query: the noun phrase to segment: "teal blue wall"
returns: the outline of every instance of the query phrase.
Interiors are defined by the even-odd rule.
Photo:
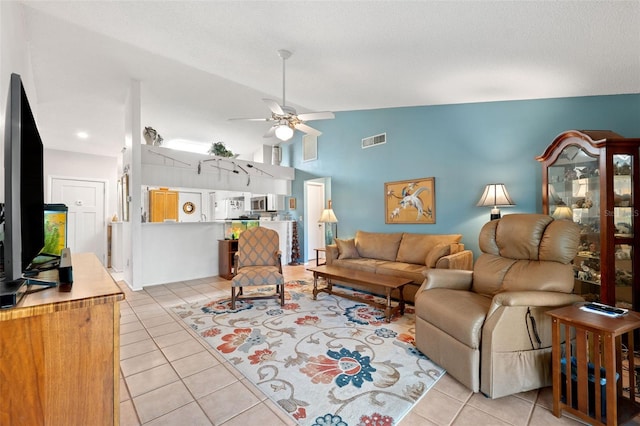
[[[382,232],[461,233],[466,246],[478,254],[477,239],[480,228],[489,218],[489,208],[475,207],[486,183],[500,182],[505,184],[517,206],[502,209],[502,214],[532,212],[541,212],[541,164],[535,160],[559,133],[573,129],[609,129],[627,137],[640,137],[640,94],[588,97],[397,108],[342,112],[336,113],[336,119],[309,123],[324,133],[318,139],[318,160],[302,162],[301,136],[298,131],[292,143],[284,145],[285,161],[297,169],[292,195],[299,200],[295,216],[304,218],[303,188],[305,180],[330,176],[333,207],[339,222],[339,236],[346,238],[354,235],[357,230]],[[435,176],[436,188],[436,223],[415,225],[401,224],[384,224],[384,182]],[[367,149],[361,149],[361,138],[386,132],[388,143]],[[303,223],[299,222],[300,254],[304,257]]]

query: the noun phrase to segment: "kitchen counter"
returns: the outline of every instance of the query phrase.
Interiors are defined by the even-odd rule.
[[[218,256],[217,239],[224,239],[224,225],[219,222],[164,222],[160,223],[142,223],[142,245],[144,249],[142,255],[142,287],[214,276],[218,276]]]
[[[207,222],[148,222],[142,224],[142,245],[144,249],[142,255],[142,287],[150,286],[219,275],[218,264],[218,240],[223,240],[230,229],[229,225],[241,223],[245,225],[250,223],[276,230],[279,235],[283,264],[289,264],[291,257],[292,231],[292,220],[265,221],[253,220],[218,220]]]
[[[219,223],[218,221],[202,222],[182,222],[172,221],[168,221],[166,222],[146,222],[142,223],[142,226],[153,226],[174,225],[201,225],[206,224]]]

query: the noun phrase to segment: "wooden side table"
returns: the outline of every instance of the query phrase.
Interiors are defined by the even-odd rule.
[[[235,254],[238,250],[238,240],[218,240],[219,272],[219,276],[224,278],[228,280],[232,280],[234,273],[234,258]]]
[[[631,418],[640,411],[640,406],[635,399],[635,366],[633,354],[634,342],[633,330],[640,328],[640,314],[633,312],[619,318],[613,318],[581,310],[579,305],[573,305],[546,312],[552,317],[553,415],[560,417],[562,409],[594,425],[616,425]],[[626,336],[626,344],[629,349],[628,369],[622,369],[622,336]],[[565,344],[563,355],[562,346],[565,336],[572,336],[572,344]],[[623,393],[623,381],[630,387],[629,396]]]
[[[326,248],[315,248],[316,256],[316,266],[326,265]],[[320,263],[320,259],[319,254],[322,253],[320,252],[325,253],[325,259],[324,263]]]

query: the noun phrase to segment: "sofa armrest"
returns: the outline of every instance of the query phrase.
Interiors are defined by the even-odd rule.
[[[339,254],[337,245],[335,244],[328,244],[330,245],[326,245],[326,253],[325,253],[327,265],[331,265],[336,258],[337,260]]]
[[[469,290],[471,287],[473,276],[473,272],[468,270],[448,269],[429,269],[422,272],[425,277],[425,279],[418,292],[419,293],[426,290],[437,288],[445,288],[459,290]]]
[[[521,306],[534,307],[546,307],[550,308],[566,306],[578,302],[585,301],[581,296],[574,294],[546,291],[513,291],[509,292],[504,292],[497,294],[493,297],[492,304],[487,315],[488,318],[495,311],[502,306],[509,307]]]
[[[470,250],[464,250],[459,252],[445,256],[441,257],[437,262],[435,268],[442,269],[448,269],[473,270],[473,252]]]

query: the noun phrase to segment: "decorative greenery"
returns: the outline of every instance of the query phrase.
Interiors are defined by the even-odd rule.
[[[208,152],[211,155],[213,155],[225,157],[232,157],[234,156],[233,152],[227,149],[224,143],[225,142],[214,142],[209,149]]]

